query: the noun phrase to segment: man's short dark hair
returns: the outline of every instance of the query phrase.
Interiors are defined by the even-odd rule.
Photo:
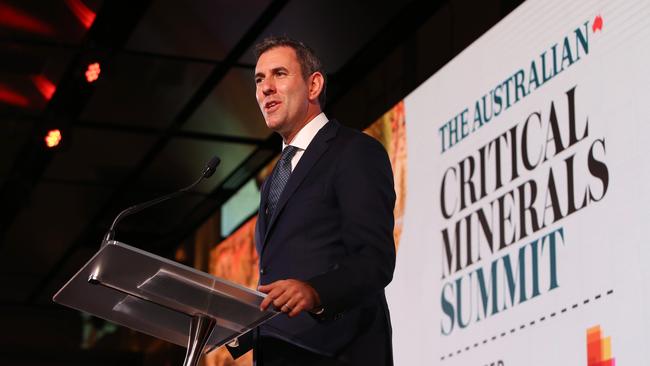
[[[327,77],[320,60],[313,50],[302,42],[293,39],[286,36],[269,36],[254,46],[254,50],[256,61],[264,53],[274,48],[281,47],[289,47],[294,50],[301,68],[303,79],[306,80],[315,72],[320,72],[323,76],[323,87],[318,99],[321,109],[324,108],[326,100],[326,93]]]

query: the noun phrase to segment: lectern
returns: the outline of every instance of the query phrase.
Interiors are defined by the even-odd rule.
[[[259,307],[265,295],[203,272],[116,241],[109,241],[56,293],[53,299],[57,303],[86,312],[107,320],[187,348],[184,366],[196,366],[201,355],[229,342],[279,314],[272,310],[260,311]]]

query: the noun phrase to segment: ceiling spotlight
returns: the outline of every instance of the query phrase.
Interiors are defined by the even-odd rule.
[[[61,141],[62,137],[61,131],[58,129],[52,129],[51,131],[50,129],[44,139],[45,143],[48,148],[53,148],[57,146],[58,146]]]
[[[98,79],[100,72],[101,72],[100,65],[98,62],[94,62],[96,63],[89,64],[86,73],[85,71],[86,80],[90,83],[91,83]]]

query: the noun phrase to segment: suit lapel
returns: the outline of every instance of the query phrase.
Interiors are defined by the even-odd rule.
[[[266,244],[269,234],[287,202],[308,174],[311,169],[319,159],[329,146],[328,141],[334,137],[338,130],[339,126],[338,122],[334,120],[330,120],[316,135],[305,151],[291,175],[280,197],[276,208],[273,215],[265,225],[264,229],[262,251]]]
[[[265,236],[267,224],[267,215],[266,215],[268,195],[269,191],[269,179],[273,176],[274,168],[268,177],[262,185],[261,189],[261,193],[260,208],[258,212],[258,217],[256,226],[255,231],[255,243],[257,252],[261,254],[262,247],[262,243],[261,241]]]

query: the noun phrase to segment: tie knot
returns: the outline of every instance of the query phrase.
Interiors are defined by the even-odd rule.
[[[298,150],[298,148],[294,146],[291,145],[287,145],[283,150],[281,154],[281,160],[285,162],[290,162],[293,157]]]

